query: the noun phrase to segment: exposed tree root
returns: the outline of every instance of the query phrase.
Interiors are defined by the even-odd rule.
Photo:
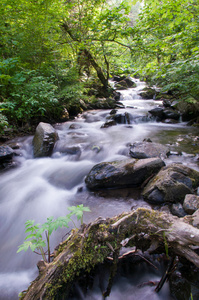
[[[199,230],[186,222],[184,218],[180,219],[172,215],[144,208],[140,208],[129,213],[124,213],[113,218],[104,219],[100,218],[88,225],[84,225],[78,230],[73,230],[71,234],[66,241],[61,244],[55,256],[53,262],[45,265],[40,272],[39,276],[33,281],[28,289],[21,298],[26,300],[53,299],[62,299],[62,295],[66,295],[75,279],[84,271],[88,272],[99,263],[101,263],[108,257],[113,254],[113,261],[116,265],[118,258],[120,249],[124,247],[135,247],[144,251],[152,252],[159,246],[165,246],[165,252],[170,251],[175,255],[183,256],[197,267],[199,267],[199,257],[193,248],[199,246]],[[109,293],[109,285],[106,292]],[[115,270],[113,269],[113,277]]]

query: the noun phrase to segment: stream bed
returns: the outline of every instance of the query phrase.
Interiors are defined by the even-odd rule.
[[[105,128],[101,128],[111,110],[95,110],[85,112],[71,121],[55,125],[59,138],[54,149],[52,157],[33,159],[32,136],[20,138],[10,142],[10,144],[17,143],[19,147],[18,154],[14,159],[16,164],[15,168],[0,173],[0,300],[18,300],[18,293],[27,288],[32,280],[37,276],[38,272],[36,265],[40,258],[29,250],[25,252],[16,253],[19,245],[23,243],[25,236],[24,223],[29,219],[34,220],[38,223],[44,223],[49,216],[59,217],[69,213],[67,207],[72,205],[83,204],[90,207],[91,213],[85,213],[83,222],[88,223],[94,220],[99,216],[106,217],[111,217],[136,207],[151,207],[140,196],[140,190],[131,189],[94,192],[88,191],[84,182],[84,178],[95,164],[104,161],[122,160],[128,157],[128,144],[135,142],[139,142],[149,138],[154,142],[158,142],[170,146],[173,151],[182,153],[179,155],[172,155],[164,161],[167,165],[174,161],[180,162],[199,171],[198,148],[199,143],[198,136],[198,129],[188,126],[184,123],[169,124],[157,122],[153,119],[148,119],[148,110],[161,105],[161,101],[149,100],[143,100],[137,93],[146,85],[137,79],[137,87],[121,91],[121,101],[126,108],[118,109],[117,113],[121,114],[128,113],[130,117],[130,124],[119,124]],[[149,280],[160,280],[164,268],[159,265],[159,271],[154,271],[144,263],[132,271],[126,276],[117,277],[109,299],[135,299],[146,300],[173,299],[170,295],[168,283],[164,287],[160,294],[154,293],[154,287],[146,286],[138,288],[140,284]],[[73,299],[103,299],[98,285],[99,281],[96,277],[94,288],[86,296],[79,290],[79,296]],[[68,230],[62,229],[51,235],[51,250],[61,241]]]

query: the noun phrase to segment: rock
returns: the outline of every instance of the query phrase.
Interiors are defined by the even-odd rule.
[[[158,94],[156,90],[152,88],[148,87],[146,87],[138,94],[144,99],[154,99],[157,94]]]
[[[174,110],[165,109],[163,113],[164,113],[164,118],[167,119],[179,120],[180,116],[180,113],[173,111]]]
[[[164,99],[163,102],[163,106],[169,108],[167,107],[171,107],[171,101],[167,99]]]
[[[128,87],[127,83],[123,80],[115,84],[115,88],[119,90],[124,90],[128,88]]]
[[[171,213],[176,216],[180,217],[184,217],[186,214],[186,212],[185,212],[181,203],[174,203],[173,205],[172,203],[171,209]]]
[[[192,194],[187,194],[185,197],[183,204],[183,207],[185,211],[189,214],[193,214],[198,208],[199,210],[199,196]]]
[[[110,115],[115,115],[117,113],[117,109],[113,109],[110,111]]]
[[[12,160],[14,153],[13,149],[7,145],[2,145],[4,146],[0,146],[0,169],[4,169],[11,166],[12,164]]]
[[[150,114],[155,117],[159,119],[160,120],[162,120],[164,117],[164,109],[160,107],[157,107],[149,111]]]
[[[85,180],[86,184],[89,189],[94,190],[102,188],[117,188],[130,186],[133,187],[139,187],[147,179],[151,176],[156,174],[165,164],[161,159],[156,157],[156,158],[141,159],[139,160],[133,159],[129,159],[120,161],[108,162],[103,162],[98,164],[93,167],[87,176]]]
[[[158,157],[165,158],[169,155],[170,151],[168,147],[158,143],[148,142],[134,142],[130,147],[130,151],[129,153],[132,158],[142,159],[143,158]]]
[[[199,172],[198,172],[183,165],[183,164],[174,163],[161,169],[159,173],[147,184],[142,193],[145,200],[155,203],[159,204],[163,204],[164,202],[168,202],[175,203],[183,201],[186,194],[190,194],[193,193],[193,189],[198,186],[199,180]]]
[[[77,123],[74,123],[70,125],[69,128],[70,129],[79,129],[83,127],[81,125]]]
[[[107,117],[107,121],[101,126],[101,128],[105,128],[116,125],[117,124],[130,124],[130,117],[129,113],[126,112],[122,114],[115,114],[113,113],[118,111],[117,110],[113,110],[110,112],[110,116]]]
[[[180,113],[176,111],[174,111],[171,109],[165,109],[161,107],[157,107],[149,111],[150,114],[155,117],[158,118],[158,121],[161,121],[166,119],[178,121],[180,117]]]
[[[136,87],[136,83],[128,77],[126,77],[119,81],[117,79],[117,83],[115,84],[115,88],[119,89],[123,89]]]
[[[111,126],[117,125],[116,121],[112,120],[110,120],[106,122],[100,127],[103,128],[107,128]]]
[[[67,147],[62,147],[60,150],[61,153],[63,153],[71,155],[77,155],[79,157],[81,154],[81,148],[78,146],[73,146],[69,147],[65,146]]]
[[[129,113],[125,112],[124,114],[119,114],[111,115],[111,118],[118,124],[130,124],[130,117]]]
[[[124,80],[129,88],[131,88],[136,87],[136,83],[133,81],[128,77],[124,79]]]
[[[34,156],[35,158],[40,157],[44,157],[49,156],[52,154],[55,143],[58,139],[58,134],[56,131],[50,124],[46,123],[40,122],[36,129],[36,131],[33,140],[33,150]]]
[[[2,145],[4,146],[0,146],[0,163],[5,162],[12,160],[12,159],[14,152],[12,148],[6,145]]]
[[[195,211],[191,217],[191,222],[193,226],[199,228],[199,209]]]
[[[120,76],[114,75],[113,77],[113,81],[120,82],[120,81],[125,79],[125,76]]]
[[[190,100],[189,102],[187,101],[188,99],[184,100],[185,99],[181,99],[177,101],[173,101],[171,107],[173,107],[179,111],[181,111],[180,112],[182,116],[182,121],[189,121],[195,118],[198,118],[199,112],[199,105],[198,101],[194,101],[196,100],[192,98],[189,99]]]

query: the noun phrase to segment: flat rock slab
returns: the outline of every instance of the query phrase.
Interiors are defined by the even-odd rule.
[[[136,142],[130,146],[130,149],[129,153],[132,158],[142,159],[147,158],[155,157],[166,158],[169,154],[170,152],[169,147],[163,145],[158,143],[148,142]]]
[[[92,190],[95,190],[103,188],[118,188],[130,186],[131,187],[140,187],[145,180],[154,175],[165,165],[163,161],[157,157],[155,158],[142,159],[138,160],[134,159],[129,159],[120,161],[108,162],[103,162],[98,164],[93,167],[87,176],[85,180],[87,187]]]
[[[185,166],[182,164],[174,163],[170,165],[161,169],[159,173],[147,184],[142,193],[145,200],[147,200],[150,202],[158,204],[162,204],[166,202],[175,203],[180,202],[182,203],[186,194],[193,194],[193,189],[199,185],[199,173],[195,170]]]
[[[33,140],[33,148],[34,156],[35,158],[40,157],[44,157],[49,156],[52,154],[55,143],[58,139],[58,134],[56,131],[50,124],[46,123],[40,122],[36,129],[36,131]]]

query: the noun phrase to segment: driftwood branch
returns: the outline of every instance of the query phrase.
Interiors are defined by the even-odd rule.
[[[129,213],[124,213],[113,218],[104,219],[99,218],[94,222],[88,225],[84,225],[78,230],[73,230],[71,234],[66,241],[61,244],[54,258],[53,263],[45,264],[36,280],[32,282],[28,289],[21,298],[26,300],[53,299],[59,299],[69,291],[71,284],[77,279],[81,272],[88,272],[96,265],[103,262],[106,258],[113,254],[113,261],[117,261],[120,249],[125,246],[130,247],[135,247],[143,251],[151,251],[160,245],[167,246],[169,251],[174,255],[185,257],[189,261],[193,263],[196,267],[199,267],[199,257],[193,249],[199,247],[199,230],[186,222],[183,218],[178,218],[169,214],[143,208],[140,208]]]

